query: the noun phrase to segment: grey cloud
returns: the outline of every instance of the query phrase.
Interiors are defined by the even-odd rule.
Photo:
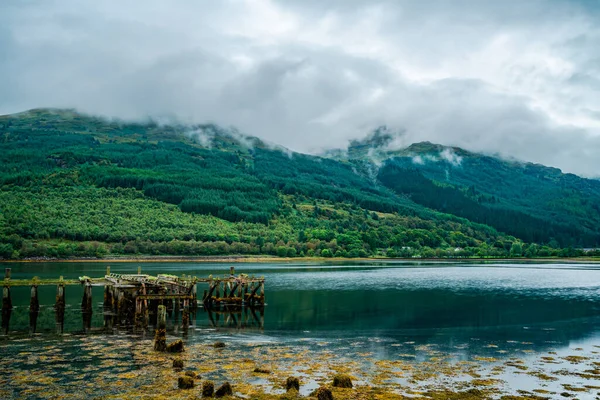
[[[72,0],[7,1],[0,3],[0,114],[38,107],[74,107],[86,112],[131,119],[162,118],[190,123],[214,122],[302,152],[318,152],[325,148],[338,148],[382,125],[404,133],[393,144],[399,146],[425,140],[552,165],[580,174],[600,175],[600,98],[597,85],[600,79],[597,44],[600,37],[600,8],[583,1],[540,0],[496,2],[431,0],[426,2],[349,0],[324,2],[311,0],[183,1],[173,4],[155,0],[84,2]]]

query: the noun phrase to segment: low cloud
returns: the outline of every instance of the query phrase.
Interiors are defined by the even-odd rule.
[[[73,0],[33,0],[25,2],[9,1],[0,2],[0,113],[10,113],[37,107],[66,107],[106,116],[130,119],[164,119],[192,125],[211,123],[236,127],[245,135],[253,135],[296,151],[316,153],[324,149],[341,148],[382,125],[401,133],[392,145],[399,148],[423,140],[546,164],[584,175],[600,175],[600,66],[596,44],[600,42],[600,7],[595,2],[551,0],[510,1],[500,3],[471,0],[445,1],[337,0],[328,2],[304,0],[183,1],[176,6],[156,0],[84,2]],[[447,153],[446,160],[459,166],[460,157]]]
[[[446,161],[452,165],[454,166],[458,166],[460,165],[462,161],[462,157],[456,154],[453,150],[449,148],[445,148],[444,150],[440,152],[440,157],[441,159]]]
[[[459,167],[461,165],[463,158],[457,154],[455,152],[452,148],[445,148],[437,154],[423,154],[415,155],[411,156],[413,164],[422,165],[428,163],[445,162],[455,167]]]

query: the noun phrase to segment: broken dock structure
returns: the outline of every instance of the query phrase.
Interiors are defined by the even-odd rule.
[[[2,298],[2,333],[8,334],[12,309],[11,287],[30,287],[29,326],[30,333],[35,333],[40,306],[38,296],[38,286],[56,286],[56,298],[54,306],[57,333],[62,334],[64,330],[65,314],[65,294],[68,286],[82,286],[82,295],[81,308],[84,333],[91,330],[93,308],[92,287],[99,286],[104,287],[103,310],[104,324],[103,328],[108,331],[118,327],[125,327],[136,332],[147,332],[149,325],[156,326],[160,324],[162,310],[177,317],[181,313],[181,328],[186,332],[190,324],[190,313],[194,313],[198,307],[202,307],[209,312],[212,322],[212,313],[228,313],[232,315],[241,315],[241,309],[251,310],[251,315],[256,315],[253,309],[258,309],[262,317],[265,304],[264,277],[259,278],[242,274],[236,275],[233,266],[227,275],[204,278],[187,275],[178,276],[167,274],[159,274],[155,276],[143,274],[140,266],[135,274],[115,274],[107,266],[106,275],[96,278],[82,276],[77,279],[65,279],[61,276],[57,279],[11,279],[11,268],[5,268]],[[199,284],[207,285],[200,300],[197,294]]]

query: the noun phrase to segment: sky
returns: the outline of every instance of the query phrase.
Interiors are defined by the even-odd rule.
[[[41,107],[74,108],[87,113],[132,120],[153,119],[191,123],[216,122],[301,152],[316,153],[329,148],[345,148],[349,140],[360,138],[382,125],[400,134],[395,146],[427,141],[549,165],[586,176],[600,176],[600,0],[412,0],[215,0],[117,0],[0,0],[0,115]]]

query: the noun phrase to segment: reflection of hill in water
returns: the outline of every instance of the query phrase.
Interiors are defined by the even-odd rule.
[[[419,344],[431,344],[449,348],[459,346],[485,349],[490,343],[510,347],[510,343],[532,342],[529,348],[541,350],[600,334],[600,270],[584,266],[565,265],[558,267],[539,265],[510,268],[477,267],[472,265],[456,266],[385,267],[377,266],[310,266],[242,265],[235,266],[239,272],[265,276],[267,305],[264,316],[264,332],[269,338],[291,340],[298,338],[324,338],[349,340],[353,338],[385,338],[385,342],[413,341]],[[99,275],[106,269],[104,264],[71,264],[55,264],[15,266],[13,276],[57,276]],[[160,263],[143,265],[144,272],[153,273],[157,271],[179,274],[183,273],[203,276],[223,274],[224,265]],[[220,327],[216,330],[207,313],[199,308],[194,325],[202,330],[190,334],[190,340],[197,340],[216,331],[225,334],[237,333],[238,317],[219,316]],[[26,332],[28,328],[29,288],[14,288],[11,328]],[[38,332],[55,332],[53,306],[56,291],[54,287],[40,287],[39,294],[42,308],[38,321]],[[81,287],[68,287],[66,293],[68,306],[65,318],[65,331],[72,332],[82,330],[80,308],[82,291]],[[101,310],[102,288],[94,288],[93,297],[95,305],[92,326],[101,327],[103,320]]]
[[[561,297],[527,296],[511,292],[500,293],[478,292],[456,293],[444,290],[414,290],[406,292],[394,290],[378,291],[350,291],[342,292],[328,291],[320,292],[302,291],[276,292],[270,294],[265,330],[308,331],[315,335],[334,336],[383,336],[402,341],[416,341],[422,343],[436,343],[442,345],[454,345],[460,343],[473,343],[473,339],[481,341],[482,345],[498,341],[532,342],[534,346],[541,348],[583,339],[600,332],[600,303],[581,299],[566,299]],[[293,303],[295,311],[290,311]]]

